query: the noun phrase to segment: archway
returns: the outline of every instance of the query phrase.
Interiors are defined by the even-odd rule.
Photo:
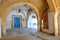
[[[39,14],[39,11],[36,6],[30,3],[28,3],[24,2],[26,3],[22,2],[24,3],[18,2],[20,3],[16,3],[9,6],[9,7],[5,9],[2,15],[3,25],[3,30],[4,34],[3,35],[5,34],[6,22],[6,17],[9,11],[13,8],[18,6],[22,4],[27,4],[33,8],[36,9],[37,14]],[[48,3],[50,8],[50,11],[52,11],[52,13],[55,13],[55,9],[54,4],[52,0],[47,0]],[[39,17],[38,22],[40,22],[40,16],[39,18],[40,14],[38,17]],[[38,23],[39,25],[39,30],[40,28],[40,23]],[[51,6],[51,4],[52,4],[52,5]],[[52,9],[52,7],[53,7],[53,8]],[[3,17],[4,17],[4,18],[3,19]],[[55,27],[54,26],[54,28],[55,28]]]
[[[37,30],[40,30],[40,21],[39,23],[40,19],[40,16],[38,8],[30,3],[23,2],[21,3],[16,3],[11,5],[7,8],[6,9],[3,13],[3,18],[2,16],[3,21],[4,22],[2,22],[4,27],[3,28],[3,36],[6,35],[6,20],[7,22],[6,18],[8,14],[12,9],[17,7],[20,6],[25,5],[29,6],[36,11],[36,13],[38,16],[38,27],[39,29]]]
[[[58,24],[57,20],[58,22],[57,17],[58,13],[56,7],[57,9],[56,5],[56,1],[54,0],[47,0],[48,5],[49,3],[50,12],[51,10],[51,15],[53,15],[53,22],[54,20],[53,25],[54,25],[53,28],[53,34],[56,36],[58,36]],[[52,4],[52,5],[51,6],[51,4]]]
[[[37,32],[38,28],[38,19],[35,11],[30,10],[29,14],[30,13],[29,15],[28,13],[28,18],[27,21],[28,19],[27,25],[28,23],[28,28],[34,29],[34,32]]]

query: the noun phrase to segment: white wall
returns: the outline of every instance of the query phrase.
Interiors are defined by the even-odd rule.
[[[33,28],[37,30],[38,26],[37,17],[35,13],[32,12],[32,14],[30,14],[28,21],[28,28]],[[35,16],[36,18],[32,18],[32,16]],[[35,22],[36,25],[34,25]]]

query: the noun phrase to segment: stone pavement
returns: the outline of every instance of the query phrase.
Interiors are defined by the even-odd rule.
[[[7,33],[6,37],[1,39],[2,40],[60,40],[60,37],[56,37],[52,35],[47,34],[42,32],[35,32],[35,30],[31,29],[23,29],[19,30],[13,30],[7,31]]]
[[[53,35],[48,34],[41,32],[37,32],[39,33],[33,34],[31,35],[38,37],[36,38],[41,38],[43,40],[60,40],[60,39],[59,35],[58,37],[56,37]]]

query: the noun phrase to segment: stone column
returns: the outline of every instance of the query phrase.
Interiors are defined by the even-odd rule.
[[[5,37],[6,37],[6,19],[5,17],[2,21],[2,36]]]
[[[57,36],[58,36],[58,15],[57,11],[54,15],[54,35]]]
[[[2,32],[1,27],[1,21],[2,21],[0,17],[0,38],[2,37],[1,30]]]

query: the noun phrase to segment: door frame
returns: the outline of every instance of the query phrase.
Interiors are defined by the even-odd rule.
[[[20,30],[22,27],[22,16],[20,15],[12,15],[12,29],[16,29],[14,27],[14,17],[19,17],[20,19]]]

